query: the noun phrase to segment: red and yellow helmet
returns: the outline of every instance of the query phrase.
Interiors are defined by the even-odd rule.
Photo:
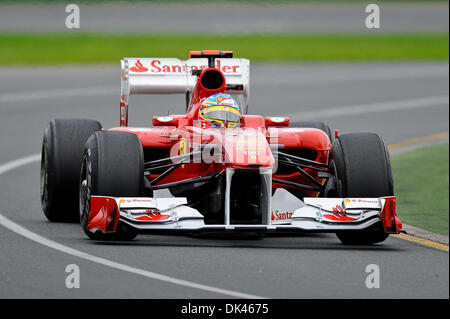
[[[211,96],[205,99],[202,104],[199,110],[199,118],[209,123],[213,127],[235,127],[239,126],[241,116],[240,107],[231,95],[220,93]]]

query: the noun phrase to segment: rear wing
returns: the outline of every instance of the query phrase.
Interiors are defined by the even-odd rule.
[[[200,70],[208,67],[208,58],[196,58],[195,57],[184,61],[176,58],[125,58],[121,60],[121,90],[120,113],[120,126],[127,126],[128,120],[128,112],[129,96],[133,94],[188,94],[193,91],[197,80],[197,76],[192,74],[193,70]],[[240,103],[246,113],[248,105],[249,89],[249,59],[223,58],[217,58],[215,61],[215,67],[221,70],[225,77],[227,85],[227,93],[240,96]]]

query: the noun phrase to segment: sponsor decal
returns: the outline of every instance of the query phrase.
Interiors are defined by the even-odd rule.
[[[291,221],[292,219],[292,212],[281,212],[278,210],[274,210],[276,211],[272,211],[271,221]]]
[[[126,202],[129,203],[153,203],[154,200],[152,199],[126,199]],[[122,204],[122,201],[121,202]]]
[[[144,72],[148,71],[148,68],[144,67],[140,61],[141,60],[137,60],[137,61],[134,66],[130,68],[131,71],[136,72]]]
[[[323,217],[330,220],[337,221],[353,221],[356,219],[351,217],[346,216],[345,212],[341,206],[339,205],[337,205],[332,209],[333,213],[331,214],[323,214]]]
[[[143,221],[160,221],[168,219],[169,217],[168,215],[164,215],[160,214],[159,210],[155,209],[147,209],[144,215],[137,217],[135,217],[136,220]]]
[[[355,203],[377,204],[378,204],[378,200],[359,199],[345,199],[345,202],[348,203],[350,202]]]
[[[185,139],[183,137],[180,141],[179,146],[179,154],[180,156],[183,155],[187,154],[187,143]],[[185,165],[183,164],[182,163],[181,168],[184,168]]]
[[[193,70],[204,69],[208,67],[207,65],[198,65],[190,64],[192,65],[180,64],[164,64],[158,59],[150,60],[148,68],[143,66],[142,64],[138,59],[134,66],[130,68],[130,71],[137,72],[145,72],[149,71],[151,73],[167,73],[165,74],[189,73]],[[236,74],[240,73],[240,64],[232,65],[223,65],[220,60],[216,60],[216,67],[224,73],[227,74]]]

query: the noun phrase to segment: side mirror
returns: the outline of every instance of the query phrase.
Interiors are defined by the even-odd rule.
[[[178,118],[171,116],[154,116],[152,122],[153,126],[177,126],[178,122]]]
[[[288,117],[266,117],[265,120],[265,126],[268,127],[289,127],[290,123],[290,118]]]

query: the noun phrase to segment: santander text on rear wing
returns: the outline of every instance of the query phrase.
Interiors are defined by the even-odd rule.
[[[128,121],[128,112],[129,96],[132,94],[184,94],[192,92],[198,77],[192,74],[194,70],[200,70],[208,67],[208,59],[196,57],[183,61],[176,58],[125,58],[121,60],[121,95],[120,108],[121,126],[126,126]],[[215,59],[215,67],[221,70],[225,77],[229,93],[242,96],[243,104],[246,110],[248,105],[249,85],[249,59],[244,59],[228,58],[224,57]]]

